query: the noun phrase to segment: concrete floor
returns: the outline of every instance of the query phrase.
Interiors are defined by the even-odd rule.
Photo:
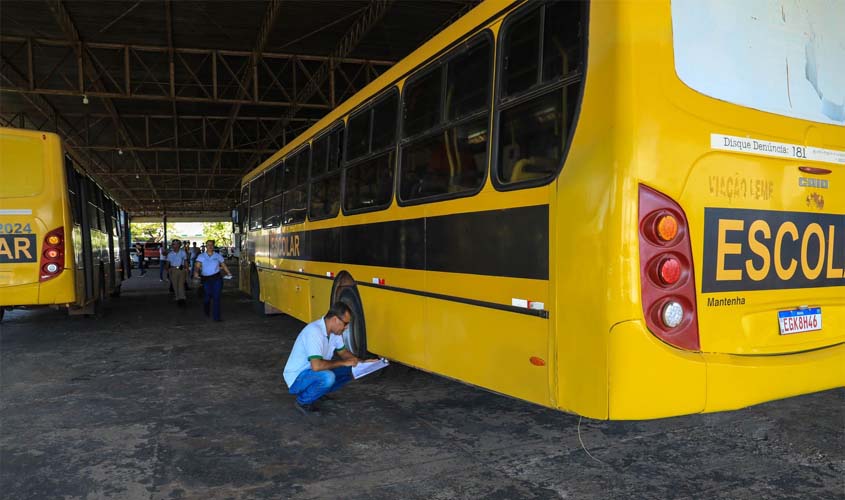
[[[154,268],[145,277],[127,281],[122,298],[110,304],[100,319],[69,317],[51,310],[9,312],[0,328],[0,497],[11,499],[81,498],[132,499],[186,498],[209,499],[274,498],[437,499],[468,498],[673,499],[845,499],[845,390],[837,390],[761,405],[741,411],[640,422],[580,421],[580,437],[593,458],[579,444],[579,418],[494,394],[397,365],[350,385],[325,404],[322,417],[308,420],[293,409],[292,398],[279,384],[284,360],[302,323],[287,317],[258,317],[230,282],[224,292],[223,323],[210,323],[201,313],[198,297],[192,295],[187,310],[177,310]]]

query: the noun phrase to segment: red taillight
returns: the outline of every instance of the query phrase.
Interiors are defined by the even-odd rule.
[[[64,268],[64,231],[62,226],[51,231],[45,235],[43,242],[43,248],[41,256],[40,269],[40,281],[43,282],[58,276]]]
[[[700,350],[700,345],[697,318],[693,261],[686,217],[680,206],[670,198],[648,187],[639,185],[639,246],[641,277],[641,293],[644,317],[650,331],[662,340],[675,347],[696,351]]]
[[[658,273],[663,284],[668,285],[673,285],[681,278],[681,264],[677,259],[670,257],[663,260],[658,267]]]

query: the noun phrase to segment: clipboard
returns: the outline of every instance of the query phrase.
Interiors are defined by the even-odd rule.
[[[389,364],[388,360],[382,358],[377,360],[368,362],[362,362],[351,368],[354,379],[358,379],[385,367]]]

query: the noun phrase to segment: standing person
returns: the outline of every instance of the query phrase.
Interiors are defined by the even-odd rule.
[[[284,379],[289,388],[289,393],[296,395],[295,408],[305,415],[318,414],[319,409],[315,403],[327,393],[336,391],[352,379],[351,367],[355,366],[362,361],[345,348],[342,335],[352,318],[351,311],[347,305],[341,302],[335,302],[324,316],[306,325],[296,338],[284,370]],[[338,360],[332,359],[335,354],[339,356]]]
[[[164,282],[165,259],[166,259],[168,252],[163,243],[159,248],[159,253],[160,257],[159,262],[159,270],[160,282]]]
[[[181,248],[181,241],[175,238],[172,242],[171,251],[167,253],[166,262],[168,269],[171,283],[175,291],[175,299],[180,307],[185,305],[185,291],[184,287],[187,271],[187,254]]]
[[[138,265],[140,273],[140,276],[144,276],[146,273],[144,265],[144,259],[145,261],[144,252],[144,247],[141,242],[136,242],[135,245],[136,253],[138,257]]]
[[[195,266],[196,260],[200,253],[200,248],[197,247],[197,243],[193,241],[190,254],[191,262],[191,267],[192,273]]]
[[[197,278],[201,277],[204,289],[204,298],[203,307],[205,315],[208,316],[210,312],[210,301],[213,301],[213,317],[214,321],[221,321],[220,314],[220,305],[221,293],[223,282],[220,272],[221,267],[226,274],[226,276],[231,277],[231,273],[225,264],[223,257],[218,253],[214,251],[215,240],[208,240],[206,243],[206,251],[201,253],[197,258],[196,262],[197,266],[194,271],[194,277]]]
[[[193,267],[191,263],[190,247],[189,246],[190,242],[186,240],[184,243],[183,251],[185,254],[186,261],[185,262],[186,271],[185,276],[184,288],[189,291],[191,289],[189,281],[193,272]]]

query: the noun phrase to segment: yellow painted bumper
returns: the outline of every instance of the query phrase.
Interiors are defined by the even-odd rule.
[[[615,325],[610,332],[608,346],[608,398],[609,414],[605,417],[616,420],[660,418],[695,413],[731,410],[777,399],[845,386],[845,343],[808,352],[781,355],[751,356],[705,353],[691,353],[670,347],[652,335],[641,321],[628,321]]]

